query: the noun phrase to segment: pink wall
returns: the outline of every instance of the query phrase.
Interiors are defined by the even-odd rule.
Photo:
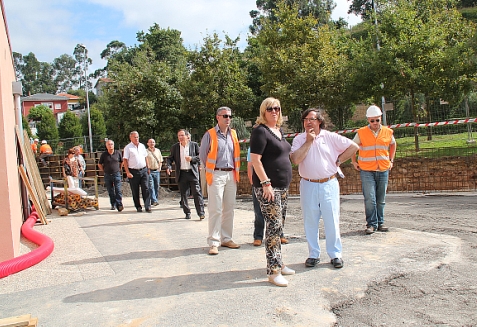
[[[12,89],[12,84],[15,80],[15,75],[12,56],[4,10],[3,0],[0,0],[1,11],[0,32],[0,145],[0,206],[1,210],[0,219],[0,262],[14,257],[19,254],[22,217],[19,182],[19,175],[17,165],[15,130],[15,120],[14,101]]]

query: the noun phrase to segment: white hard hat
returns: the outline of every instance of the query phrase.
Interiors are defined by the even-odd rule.
[[[366,115],[366,117],[374,117],[381,116],[382,114],[382,112],[380,108],[375,105],[371,105],[367,110]]]
[[[35,142],[39,142],[39,139],[35,138],[34,140]]]
[[[47,144],[47,141],[46,140],[42,140],[41,143],[42,144]]]

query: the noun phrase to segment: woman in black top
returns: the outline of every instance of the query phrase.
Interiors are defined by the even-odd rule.
[[[260,207],[266,223],[266,230],[265,243],[267,263],[267,273],[270,282],[278,286],[287,286],[288,282],[282,275],[290,275],[296,273],[283,264],[281,250],[281,237],[283,229],[283,223],[286,215],[288,190],[292,175],[292,169],[289,157],[291,146],[283,136],[280,127],[283,121],[279,99],[269,97],[263,101],[260,107],[260,115],[256,120],[257,125],[252,131],[250,143],[251,159],[253,166],[253,190],[260,203]]]

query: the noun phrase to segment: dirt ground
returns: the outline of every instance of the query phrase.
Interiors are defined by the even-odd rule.
[[[328,294],[331,308],[337,319],[336,326],[477,326],[477,193],[440,193],[438,194],[389,194],[386,199],[385,222],[392,234],[393,228],[454,236],[462,240],[462,245],[459,259],[450,263],[443,263],[434,268],[422,269],[419,260],[415,272],[387,276],[378,282],[369,284],[364,296],[360,298],[341,298],[339,294]],[[363,199],[361,195],[348,195],[341,198],[341,233],[344,245],[343,257],[346,265],[346,238],[355,240],[376,236],[364,234],[365,223]],[[304,235],[299,197],[290,197],[286,222],[284,230],[286,236]],[[251,197],[242,197],[237,200],[236,208],[253,211]],[[178,192],[171,192],[161,189],[160,201],[179,201]],[[415,255],[422,258],[422,268],[436,253],[431,249]],[[323,226],[320,230],[320,239],[324,239]],[[107,196],[107,192],[103,192],[102,196]]]
[[[344,301],[338,294],[329,299],[338,322],[335,326],[477,326],[477,213],[477,194],[472,193],[428,195],[418,194],[389,194],[386,199],[385,218],[386,225],[391,228],[396,228],[455,236],[462,240],[461,259],[448,265],[444,263],[430,270],[417,270],[413,273],[390,276],[383,281],[369,285],[364,297]],[[373,235],[364,235],[365,222],[362,196],[342,196],[341,205],[341,232],[344,245],[347,238],[373,237]],[[303,229],[299,199],[290,197],[287,219],[284,230],[286,235],[303,235]],[[237,208],[251,210],[250,199],[238,199]],[[422,263],[433,256],[433,252],[418,254],[422,259]],[[320,227],[320,238],[324,237],[322,227]],[[346,246],[344,256],[346,270]]]

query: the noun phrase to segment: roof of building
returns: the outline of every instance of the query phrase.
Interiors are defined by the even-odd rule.
[[[96,83],[95,85],[95,89],[98,85],[99,84],[110,83],[113,81],[109,78],[99,78]]]
[[[61,96],[45,93],[39,93],[29,96],[20,98],[22,102],[27,101],[56,101],[67,100],[69,99],[65,96]]]
[[[58,93],[57,96],[62,96],[66,97],[70,100],[78,100],[82,99],[81,97],[74,95],[66,93]]]

